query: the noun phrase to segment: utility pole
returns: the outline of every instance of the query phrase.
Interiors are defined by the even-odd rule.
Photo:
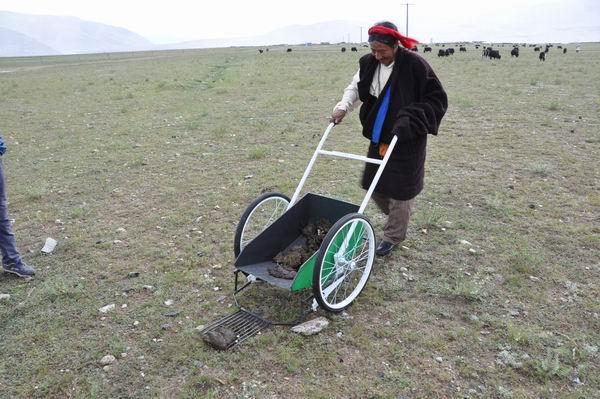
[[[362,31],[363,27],[361,25],[360,28],[360,40],[359,44],[362,44]]]
[[[401,5],[405,5],[406,7],[406,26],[405,35],[408,36],[408,30],[409,12],[409,5],[414,5],[416,4],[408,3],[401,3]]]

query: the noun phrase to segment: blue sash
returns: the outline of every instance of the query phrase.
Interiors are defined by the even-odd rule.
[[[383,99],[378,110],[374,124],[371,141],[374,143],[379,143],[382,128],[388,109],[389,105],[390,93],[390,86],[388,86]]]

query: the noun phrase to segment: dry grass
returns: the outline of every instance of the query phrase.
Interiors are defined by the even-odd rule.
[[[1,129],[10,149],[4,161],[18,242],[27,259],[38,268],[38,276],[29,283],[4,275],[0,278],[0,292],[12,295],[0,304],[0,396],[7,397],[468,397],[472,398],[593,397],[600,395],[599,343],[600,203],[598,166],[600,113],[600,45],[588,44],[581,53],[551,51],[545,64],[538,61],[532,49],[523,49],[518,60],[507,57],[510,47],[501,47],[502,61],[485,61],[476,50],[442,59],[426,54],[449,93],[450,107],[438,137],[429,140],[426,189],[418,198],[406,249],[376,263],[370,282],[345,317],[326,314],[333,324],[315,338],[298,337],[284,328],[271,329],[232,352],[219,353],[203,345],[196,328],[232,311],[232,243],[235,226],[247,203],[267,188],[291,195],[327,123],[328,114],[357,67],[357,55],[319,46],[285,52],[279,47],[261,55],[254,49],[238,49],[0,60]],[[340,161],[320,161],[306,189],[357,202],[364,196],[357,183],[362,165]],[[362,154],[365,146],[355,114],[336,129],[328,147]],[[55,253],[47,257],[37,253],[48,235],[60,241]],[[105,372],[97,361],[108,352],[119,359]],[[379,230],[384,222],[373,206],[366,211]],[[103,316],[97,308],[115,302],[116,310]],[[171,310],[181,311],[175,319],[163,315]],[[414,280],[405,279],[400,268],[405,267]],[[127,278],[129,271],[140,271],[139,278]],[[275,290],[268,297],[288,296]]]

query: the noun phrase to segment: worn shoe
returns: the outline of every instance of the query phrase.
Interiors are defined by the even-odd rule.
[[[18,275],[20,277],[31,277],[35,275],[35,269],[29,265],[22,261],[20,264],[3,265],[3,271],[11,273]]]
[[[396,244],[393,244],[387,241],[384,240],[380,242],[380,243],[376,249],[376,255],[382,257],[383,257],[389,254],[396,246]]]

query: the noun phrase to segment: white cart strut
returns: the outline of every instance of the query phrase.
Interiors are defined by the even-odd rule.
[[[358,213],[362,214],[364,211],[368,203],[384,169],[395,146],[398,138],[394,136],[382,160],[375,158],[371,158],[364,156],[336,151],[323,150],[322,148],[329,134],[335,125],[335,123],[331,122],[325,131],[313,155],[310,160],[308,165],[290,202],[287,209],[290,209],[295,203],[316,160],[319,155],[325,155],[350,159],[359,160],[369,163],[378,164],[379,166],[371,184],[359,208]]]

